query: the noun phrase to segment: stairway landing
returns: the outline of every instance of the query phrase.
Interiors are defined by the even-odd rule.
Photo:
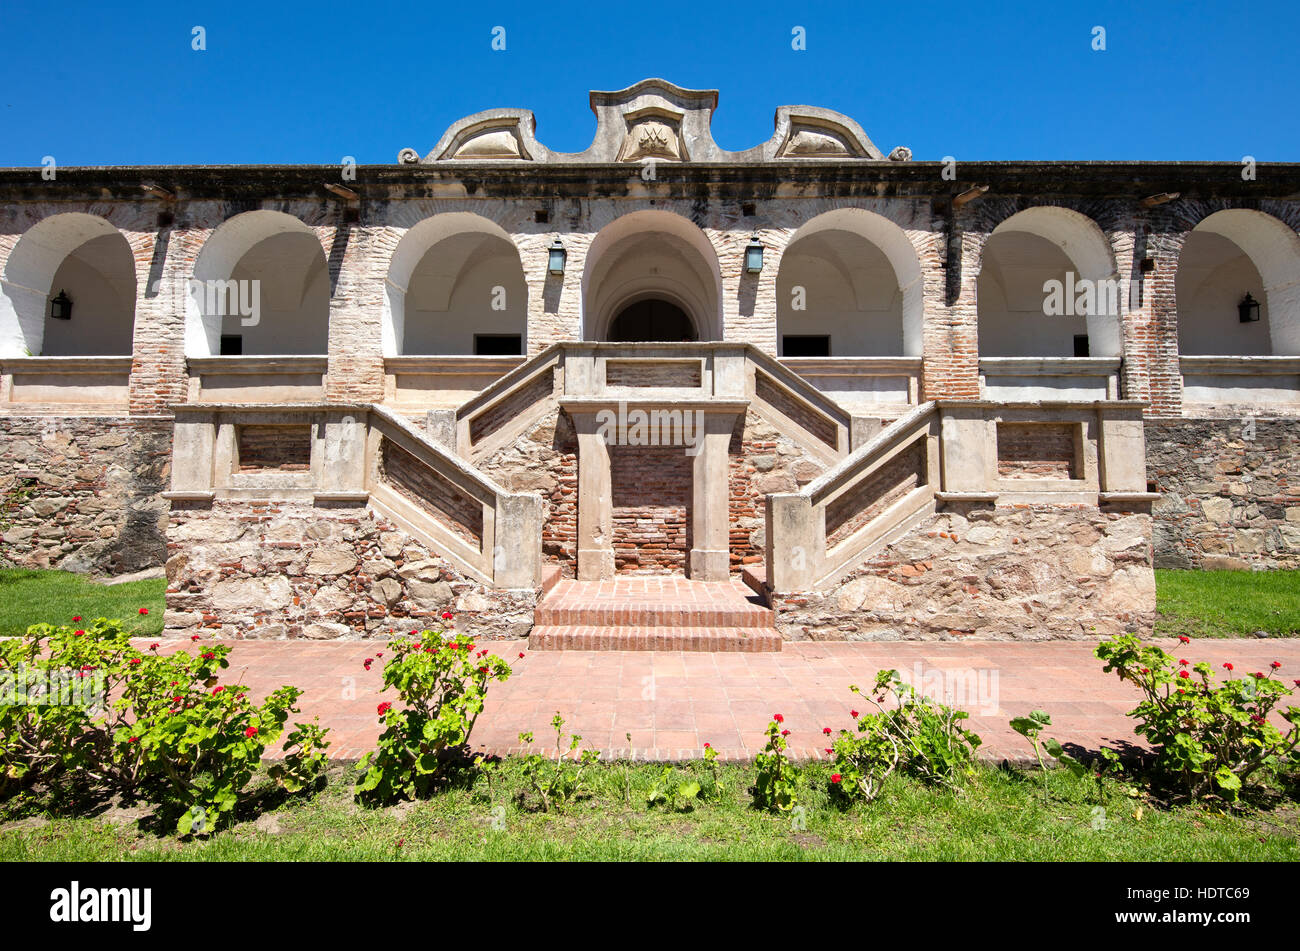
[[[674,575],[631,575],[603,581],[561,580],[549,590],[538,605],[529,645],[534,650],[780,651],[782,641],[775,628],[774,613],[757,594],[738,579],[713,582],[695,581]]]

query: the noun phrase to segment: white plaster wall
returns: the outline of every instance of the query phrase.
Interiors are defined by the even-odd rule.
[[[1066,271],[1073,271],[1077,278],[1081,275],[1069,257],[1053,243],[1037,235],[1016,231],[990,235],[983,250],[983,262],[977,282],[979,349],[981,356],[1018,356],[1073,357],[1073,336],[1088,333],[1087,318],[1082,316],[1048,316],[1044,314],[1044,283],[1049,280],[1066,281]]]
[[[442,240],[429,250],[412,273],[405,297],[401,352],[407,354],[465,355],[474,353],[474,334],[520,334],[527,353],[528,289],[514,244],[498,236],[471,232]],[[494,309],[494,304],[502,300],[496,289],[503,289],[505,310]]]
[[[58,320],[46,317],[40,355],[53,356],[131,355],[135,296],[134,260],[126,240],[119,233],[92,238],[68,255],[55,273],[47,297],[53,297],[63,290],[73,302],[72,320]]]
[[[1189,355],[1271,355],[1269,304],[1261,275],[1247,254],[1231,240],[1210,232],[1194,231],[1189,234],[1179,259],[1176,277],[1177,314],[1180,353]],[[1259,322],[1240,323],[1237,305],[1248,291],[1261,305]]]
[[[310,233],[294,232],[277,234],[258,242],[242,257],[231,272],[231,278],[236,281],[255,280],[260,282],[260,317],[255,325],[245,326],[241,315],[229,314],[222,318],[221,333],[242,335],[244,355],[305,354],[326,354],[328,347],[330,286],[325,258],[318,241]]]
[[[777,282],[778,344],[783,335],[829,335],[832,356],[904,356],[903,297],[893,268],[882,251],[860,236],[845,231],[833,230],[820,232],[791,244],[783,254]],[[805,310],[795,310],[795,289],[803,287]]]

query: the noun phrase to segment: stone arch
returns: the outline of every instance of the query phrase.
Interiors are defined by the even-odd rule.
[[[924,296],[921,265],[914,246],[898,223],[867,209],[847,207],[824,212],[799,227],[786,244],[777,273],[777,324],[778,346],[786,333],[825,334],[831,337],[831,353],[837,356],[921,356],[923,349]],[[794,287],[804,287],[806,311],[794,310]]]
[[[1190,355],[1300,355],[1300,239],[1290,225],[1264,212],[1247,209],[1223,209],[1206,216],[1189,232],[1180,253],[1175,278],[1180,352]],[[1235,306],[1248,291],[1261,304],[1259,323],[1240,323]]]
[[[510,234],[494,221],[470,212],[446,212],[425,218],[406,231],[392,252],[386,277],[383,320],[383,351],[386,356],[417,353],[473,354],[475,333],[520,336],[522,354],[527,351],[528,289],[518,248]]]
[[[243,354],[326,354],[331,294],[327,258],[314,230],[297,217],[283,212],[261,209],[238,214],[222,223],[208,237],[198,254],[186,296],[186,356],[219,355],[222,335],[239,335]]]
[[[110,222],[99,216],[78,212],[68,212],[48,216],[25,231],[7,259],[0,283],[0,353],[7,355],[88,356],[131,356],[137,287],[134,254],[126,236]],[[62,291],[73,301],[72,320],[60,320],[50,317],[50,299]]]
[[[704,232],[688,219],[671,211],[642,210],[619,216],[598,232],[588,248],[582,276],[582,334],[586,340],[606,340],[610,325],[616,315],[637,302],[654,299],[664,300],[683,310],[692,321],[700,340],[720,340],[722,335],[722,282],[716,251]]]
[[[1122,353],[1121,315],[1124,309],[1121,284],[1111,245],[1095,220],[1080,212],[1057,206],[1033,206],[1011,215],[994,227],[982,249],[976,292],[981,356],[1073,356],[1073,335],[1087,334],[1090,356],[1119,357]],[[1078,299],[1071,291],[1091,286],[1092,304],[1087,313],[1047,315],[1048,281],[1058,282],[1073,311]]]

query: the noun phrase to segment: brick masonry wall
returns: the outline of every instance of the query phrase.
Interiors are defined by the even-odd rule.
[[[528,592],[496,590],[467,577],[392,524],[365,508],[330,508],[301,503],[223,500],[208,506],[177,502],[171,513],[167,537],[167,607],[165,619],[168,634],[211,633],[233,638],[286,639],[347,639],[381,637],[419,627],[442,626],[441,613],[455,613],[455,629],[486,638],[520,638],[531,630],[535,596]]]
[[[826,512],[826,530],[828,544],[834,545],[847,538],[913,489],[924,484],[926,476],[925,444],[922,440],[883,466],[870,478],[865,480],[856,488],[843,494],[828,505]]]
[[[481,550],[483,533],[483,506],[480,501],[464,492],[402,448],[385,439],[382,452],[382,477],[405,496],[430,513],[454,533]]]
[[[1002,422],[997,425],[997,456],[999,477],[1006,479],[1039,479],[1046,478],[1067,479],[1076,478],[1075,437],[1076,426],[1069,424],[1011,423]]]
[[[624,573],[685,573],[692,542],[691,521],[694,456],[688,456],[682,446],[610,446],[609,450],[611,475],[613,543],[616,571]]]
[[[1149,635],[1154,618],[1155,594],[1151,544],[1151,519],[1148,514],[1075,507],[957,507],[941,513],[875,555],[827,590],[774,598],[778,631],[789,640],[950,640],[968,637],[999,640],[1090,639],[1136,629]]]
[[[263,469],[277,469],[287,471],[307,471],[310,467],[311,441],[311,427],[307,425],[239,425],[237,429],[237,441],[238,463],[240,471],[253,471]]]
[[[1258,418],[1253,420],[1253,434],[1242,419],[1158,419],[1146,421],[1147,477],[1163,497],[1153,506],[1156,567],[1227,569],[1300,568],[1300,419]]]
[[[110,417],[0,416],[0,490],[3,494],[3,559],[18,566],[100,573],[124,573],[160,566],[165,558],[166,501],[160,497],[170,478],[171,427],[169,421]]]

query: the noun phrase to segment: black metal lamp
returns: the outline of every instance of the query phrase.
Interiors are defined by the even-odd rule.
[[[763,265],[763,256],[764,248],[757,234],[754,234],[746,248],[745,257],[745,268],[748,273],[755,274],[761,272]]]
[[[71,320],[73,301],[66,295],[66,291],[61,289],[58,295],[51,299],[50,304],[50,317],[56,319],[67,320]]]
[[[1260,320],[1260,303],[1253,298],[1248,291],[1244,298],[1239,302],[1238,307],[1239,321],[1243,323],[1250,322],[1255,322]]]
[[[557,237],[549,249],[548,269],[551,274],[563,274],[565,270],[565,265],[567,254],[566,249],[558,237]]]

